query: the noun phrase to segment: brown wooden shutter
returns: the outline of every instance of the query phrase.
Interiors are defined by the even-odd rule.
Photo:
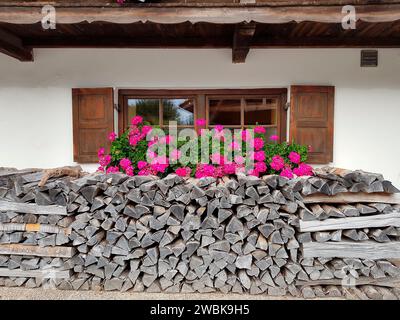
[[[333,157],[334,99],[334,87],[326,86],[291,86],[291,104],[290,141],[311,146],[311,151],[309,154],[308,162],[312,164],[326,164],[333,161]]]
[[[108,153],[110,145],[108,138],[108,134],[114,130],[113,92],[113,88],[96,88],[94,89],[72,89],[73,101],[73,130],[74,152],[74,161],[81,163],[94,163],[98,161],[97,152],[100,147],[105,147]]]

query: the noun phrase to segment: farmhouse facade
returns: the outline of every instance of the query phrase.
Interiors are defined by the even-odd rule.
[[[219,124],[234,128],[259,124],[265,127],[268,133],[311,146],[310,163],[318,165],[332,164],[337,167],[380,172],[396,185],[400,185],[398,127],[400,112],[400,5],[394,1],[346,1],[355,8],[357,19],[355,29],[342,29],[344,1],[311,1],[266,1],[249,4],[220,2],[216,3],[151,3],[119,5],[103,1],[81,2],[77,5],[67,1],[52,2],[56,13],[56,29],[42,29],[42,1],[4,2],[0,4],[0,69],[0,127],[2,153],[0,166],[21,168],[32,167],[48,168],[79,163],[87,170],[95,171],[97,148],[107,144],[106,135],[111,131],[122,133],[130,116],[142,113],[154,124],[164,126],[171,120],[177,120],[180,127],[194,127],[196,119],[205,118],[209,127]],[[361,67],[362,54],[373,54],[378,53],[376,67]],[[171,105],[182,117],[167,112]],[[151,107],[140,109],[139,102]]]

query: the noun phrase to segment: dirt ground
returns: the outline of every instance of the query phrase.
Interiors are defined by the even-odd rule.
[[[0,300],[291,300],[295,298],[287,296],[283,297],[273,297],[264,295],[220,294],[173,294],[151,293],[133,293],[107,292],[85,291],[68,291],[49,289],[40,289],[12,288],[0,287]]]

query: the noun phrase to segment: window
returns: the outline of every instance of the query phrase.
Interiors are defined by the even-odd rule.
[[[208,124],[210,128],[218,124],[221,124],[229,128],[244,128],[256,126],[260,126],[265,127],[267,136],[274,135],[278,135],[279,124],[280,126],[278,115],[280,112],[280,96],[257,96],[245,95],[247,96],[238,97],[234,99],[230,96],[207,96],[207,104]]]
[[[194,128],[196,119],[203,118],[207,120],[207,127],[211,128],[217,124],[221,124],[228,128],[242,128],[251,127],[256,125],[266,127],[267,135],[278,134],[284,141],[286,137],[286,113],[285,108],[287,89],[241,89],[237,90],[229,89],[216,90],[119,90],[119,97],[120,108],[119,125],[120,132],[129,127],[129,120],[136,115],[140,115],[147,121],[162,128],[167,127],[170,121],[177,121],[178,128]]]

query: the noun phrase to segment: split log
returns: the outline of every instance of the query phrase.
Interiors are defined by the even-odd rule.
[[[340,193],[334,196],[329,196],[322,194],[318,193],[314,194],[304,197],[303,201],[305,204],[326,203],[336,203],[340,204],[353,203],[379,203],[396,204],[400,204],[400,194],[376,193],[370,193],[372,194],[362,192],[354,193],[349,192],[347,193]]]
[[[357,258],[374,260],[381,259],[395,259],[400,258],[400,242],[377,243],[372,241],[360,242],[329,242],[321,243],[313,242],[303,243],[302,251],[305,258],[311,258],[315,257],[324,258]]]
[[[64,247],[60,246],[54,247],[42,247],[29,245],[17,244],[0,244],[0,255],[23,255],[30,256],[47,257],[70,258],[75,254],[76,250],[74,247]]]
[[[400,212],[392,212],[394,213],[359,217],[352,217],[337,219],[329,219],[322,221],[306,221],[300,220],[300,232],[310,232],[332,230],[354,229],[365,228],[372,228],[392,226],[396,227],[400,227]]]
[[[7,232],[20,231],[35,232],[48,233],[61,234],[70,235],[72,230],[70,229],[72,228],[64,228],[51,225],[39,224],[32,224],[10,223],[3,223],[5,224],[0,223],[0,231]]]
[[[371,277],[360,277],[353,280],[355,286],[368,285],[372,285],[386,287],[400,287],[400,277],[391,277],[375,279]],[[340,286],[344,284],[342,279],[329,279],[323,280],[311,280],[307,281],[297,280],[295,282],[296,286],[318,286],[322,285],[324,286],[331,285],[335,285]]]
[[[38,184],[39,187],[43,187],[50,178],[57,177],[68,176],[78,178],[82,176],[83,175],[81,166],[66,166],[64,167],[56,168],[52,169],[48,169],[43,171],[43,176]]]
[[[45,269],[43,270],[27,270],[15,269],[11,270],[4,268],[0,268],[0,277],[16,277],[31,278],[54,279],[69,279],[71,276],[71,271],[69,270]]]
[[[27,213],[39,215],[67,215],[66,207],[57,205],[41,206],[36,204],[12,202],[8,201],[0,200],[0,211],[13,211],[21,213]]]

